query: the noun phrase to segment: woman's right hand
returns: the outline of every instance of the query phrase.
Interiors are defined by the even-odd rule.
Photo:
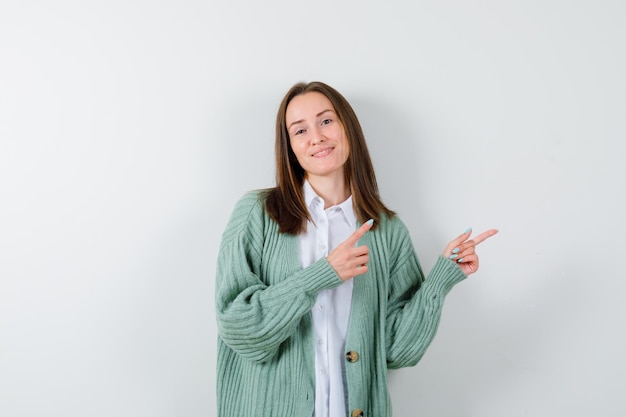
[[[467,275],[474,273],[479,269],[479,258],[475,250],[476,245],[499,232],[497,229],[491,229],[486,231],[470,240],[468,240],[472,232],[471,227],[462,234],[448,244],[443,253],[443,256],[445,256],[452,260],[455,260],[463,272]]]
[[[365,223],[343,242],[339,245],[328,255],[326,259],[343,282],[356,276],[366,273],[368,270],[367,264],[369,261],[369,251],[368,247],[364,245],[355,247],[359,239],[367,233],[371,228],[373,224],[373,219]]]

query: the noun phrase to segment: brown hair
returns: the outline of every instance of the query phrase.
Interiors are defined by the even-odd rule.
[[[289,135],[286,125],[286,110],[293,97],[311,92],[318,92],[327,97],[333,106],[339,120],[343,126],[349,146],[349,156],[343,168],[347,185],[351,191],[354,209],[360,223],[373,219],[375,228],[383,214],[392,217],[395,213],[386,207],[381,201],[373,167],[362,130],[356,114],[346,99],[336,90],[320,81],[310,83],[298,83],[289,90],[281,102],[276,119],[276,139],[275,146],[276,168],[276,188],[267,189],[266,210],[272,219],[278,223],[280,233],[287,233],[296,235],[305,230],[306,220],[310,218],[305,202],[302,188],[306,173],[297,160],[291,147]]]

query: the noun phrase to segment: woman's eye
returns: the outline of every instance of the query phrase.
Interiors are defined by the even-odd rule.
[[[327,125],[331,123],[333,121],[330,119],[324,119],[321,124],[323,125]]]
[[[295,131],[294,134],[295,135],[299,135],[303,133],[304,133],[304,129],[299,129]]]

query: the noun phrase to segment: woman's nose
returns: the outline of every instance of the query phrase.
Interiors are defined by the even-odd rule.
[[[315,128],[312,132],[313,133],[312,138],[312,143],[316,144],[324,141],[326,139],[325,138],[319,128]]]

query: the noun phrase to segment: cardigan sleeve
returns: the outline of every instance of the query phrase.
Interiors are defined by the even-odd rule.
[[[404,224],[397,220],[399,227],[393,240],[394,253],[399,254],[391,265],[386,321],[386,342],[387,362],[389,368],[398,368],[415,365],[419,361],[434,338],[439,324],[445,297],[454,285],[467,277],[455,262],[440,256],[428,276],[424,276],[408,232]]]
[[[284,259],[284,253],[273,259],[262,259],[263,249],[265,242],[264,229],[269,219],[265,214],[262,202],[257,193],[249,193],[237,203],[223,236],[217,263],[216,290],[216,312],[219,336],[227,346],[242,356],[252,361],[261,362],[271,360],[278,352],[280,345],[287,339],[294,334],[303,316],[309,312],[320,290],[340,285],[341,280],[324,257],[306,268],[290,271]],[[262,279],[262,263],[273,262],[277,265],[270,270],[284,272],[284,276],[271,285],[266,284],[272,280]]]

